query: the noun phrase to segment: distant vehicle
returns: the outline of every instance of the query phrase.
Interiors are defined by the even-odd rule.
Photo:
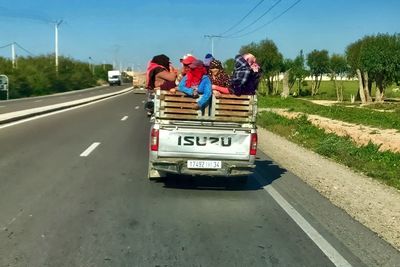
[[[108,82],[110,86],[115,85],[121,85],[122,81],[122,75],[120,71],[118,70],[110,70],[112,71],[108,71]]]

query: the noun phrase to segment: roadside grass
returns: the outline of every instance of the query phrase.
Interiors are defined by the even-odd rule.
[[[321,81],[321,87],[320,85],[319,93],[315,96],[301,96],[306,98],[322,100],[337,100],[336,94],[336,90],[334,86],[334,81]],[[350,102],[351,98],[351,95],[357,95],[358,89],[358,81],[356,80],[352,81],[346,80],[343,83],[343,100]],[[400,85],[394,84],[385,89],[385,98],[400,98]],[[305,81],[305,85],[302,86],[302,90],[311,92],[311,87],[312,81]],[[259,86],[259,90],[265,90],[266,86],[265,82],[261,82]],[[371,94],[373,98],[375,95],[375,86],[373,86]],[[283,86],[281,81],[279,84],[280,92]],[[296,89],[297,91],[297,84],[295,84],[292,89],[292,91]]]
[[[363,108],[347,107],[342,105],[324,106],[316,104],[306,100],[289,97],[285,100],[278,96],[259,96],[258,101],[259,108],[285,108],[291,111],[300,112],[317,115],[346,122],[387,129],[395,129],[400,130],[400,109],[398,109],[394,112],[381,112],[368,108]]]
[[[315,152],[332,159],[353,169],[363,173],[373,178],[380,180],[393,187],[400,189],[400,154],[391,152],[379,152],[379,147],[371,143],[366,146],[359,147],[348,138],[336,136],[335,134],[327,133],[308,122],[306,116],[296,119],[288,119],[271,112],[261,112],[258,117],[258,124],[262,127],[286,138],[287,139]]]

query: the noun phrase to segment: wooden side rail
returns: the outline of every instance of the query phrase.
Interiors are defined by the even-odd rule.
[[[257,105],[255,96],[245,95],[239,96],[228,94],[222,94],[218,96],[213,95],[210,105],[203,111],[196,109],[197,98],[196,99],[181,92],[172,93],[168,91],[157,90],[155,99],[157,107],[155,111],[158,118],[172,120],[176,119],[217,121],[222,122],[255,122],[256,110]]]

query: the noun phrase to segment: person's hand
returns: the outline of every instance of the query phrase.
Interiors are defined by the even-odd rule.
[[[169,90],[170,93],[175,94],[177,90],[176,88],[173,88]]]
[[[197,90],[195,89],[193,89],[193,98],[198,98],[199,96],[199,94]]]
[[[178,74],[178,70],[176,68],[175,69],[171,63],[169,66],[170,72],[177,74]]]
[[[221,95],[221,93],[219,91],[213,90],[213,95],[217,97],[220,97]]]

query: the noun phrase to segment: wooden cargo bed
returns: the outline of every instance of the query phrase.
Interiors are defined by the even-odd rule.
[[[168,91],[162,91],[158,90],[156,93],[156,107],[155,112],[156,118],[172,120],[199,120],[225,122],[255,122],[257,102],[256,104],[256,96],[245,95],[239,96],[228,94],[222,94],[217,97],[213,95],[211,100],[211,104],[203,110],[196,110],[195,106],[198,100],[181,92],[171,93]]]

